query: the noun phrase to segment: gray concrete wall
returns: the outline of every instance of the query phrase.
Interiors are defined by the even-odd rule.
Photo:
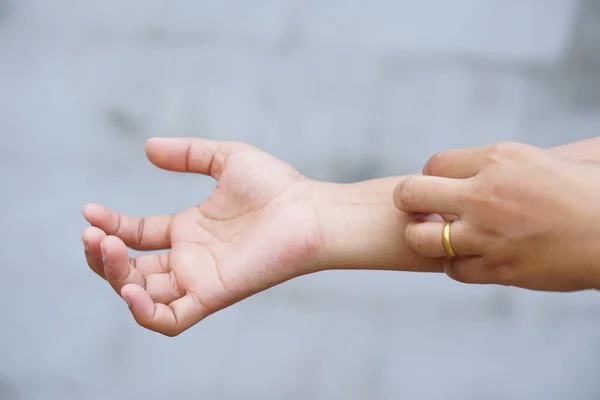
[[[249,141],[279,156],[313,177],[346,182],[416,171],[433,151],[508,139],[546,146],[600,134],[600,5],[598,1],[552,0],[343,0],[171,0],[0,0],[0,221],[1,312],[0,317],[0,400],[101,399],[463,399],[600,399],[600,297],[597,293],[544,294],[506,288],[463,286],[442,276],[360,271],[323,273],[289,282],[217,314],[175,340],[136,327],[123,302],[85,267],[79,235],[85,225],[79,213],[84,202],[98,201],[126,212],[144,214],[173,211],[205,197],[213,184],[209,180],[157,171],[144,160],[143,143],[149,136],[186,135]]]

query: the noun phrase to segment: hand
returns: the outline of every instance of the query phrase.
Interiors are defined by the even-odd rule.
[[[405,236],[409,247],[419,255],[434,258],[443,258],[447,256],[442,243],[442,229],[445,222],[425,221],[419,215],[438,214],[457,220],[451,225],[451,244],[458,257],[447,259],[443,270],[451,277],[464,283],[496,284],[509,285],[538,290],[565,291],[600,288],[600,164],[591,162],[579,162],[556,156],[541,149],[521,144],[506,143],[495,145],[442,152],[431,158],[424,167],[423,176],[410,177],[398,185],[394,193],[395,205],[402,211],[419,214],[415,221],[406,225]]]
[[[177,335],[211,314],[238,301],[296,276],[312,272],[311,260],[321,244],[315,209],[307,197],[312,183],[288,165],[248,145],[230,142],[218,142],[199,139],[152,139],[147,143],[146,152],[150,161],[159,167],[168,170],[209,175],[218,180],[218,185],[207,200],[175,214],[140,218],[119,214],[99,205],[91,204],[84,207],[83,216],[93,225],[82,232],[87,261],[92,270],[105,279],[128,304],[135,320],[142,326],[169,336]],[[171,249],[165,253],[143,255],[130,259],[127,253],[127,247],[139,250]]]

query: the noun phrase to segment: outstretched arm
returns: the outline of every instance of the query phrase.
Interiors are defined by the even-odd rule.
[[[395,209],[392,200],[393,188],[405,178],[391,178],[352,184],[335,184],[310,180],[287,164],[249,145],[190,138],[170,138],[149,140],[146,149],[149,160],[158,167],[172,171],[208,175],[219,181],[208,199],[190,199],[190,207],[175,214],[142,218],[123,215],[96,204],[85,206],[83,214],[92,226],[83,232],[87,261],[93,271],[106,280],[128,304],[134,318],[141,326],[171,336],[177,335],[213,313],[266,289],[298,276],[328,269],[375,269],[417,271],[442,271],[441,261],[417,256],[407,245],[403,237],[408,215]],[[157,254],[146,254],[130,259],[126,247],[138,250],[165,250]]]

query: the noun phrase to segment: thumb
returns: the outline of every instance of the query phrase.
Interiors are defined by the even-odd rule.
[[[233,152],[247,146],[241,143],[225,141],[216,141],[198,138],[153,138],[147,141],[145,149],[148,159],[155,165],[160,168],[171,171],[180,172],[198,173],[205,175],[209,175],[216,179],[219,179],[225,161]]]

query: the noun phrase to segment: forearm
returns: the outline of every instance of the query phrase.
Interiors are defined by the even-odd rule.
[[[548,149],[548,151],[560,156],[580,160],[600,161],[600,137],[592,138],[566,144]]]
[[[352,184],[319,183],[317,209],[323,243],[322,250],[316,259],[320,269],[358,269],[391,270],[430,272],[442,272],[441,260],[422,258],[410,250],[404,239],[405,228],[409,219],[408,215],[397,210],[393,203],[393,189],[404,177],[396,177],[368,181]]]

